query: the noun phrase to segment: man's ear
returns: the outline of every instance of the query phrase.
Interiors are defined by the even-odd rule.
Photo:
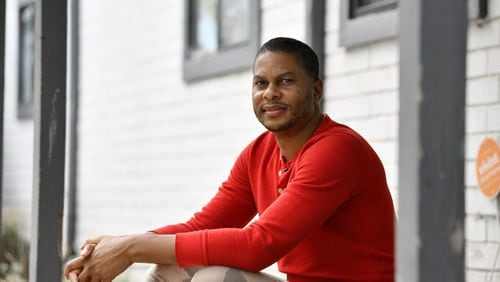
[[[313,82],[313,88],[315,100],[315,102],[319,104],[319,102],[321,99],[323,95],[323,81],[319,79],[318,79]]]

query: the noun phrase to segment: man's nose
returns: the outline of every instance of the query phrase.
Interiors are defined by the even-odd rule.
[[[281,94],[278,88],[273,85],[275,84],[269,84],[269,85],[266,89],[263,95],[264,98],[268,100],[273,100],[278,98],[282,95]]]

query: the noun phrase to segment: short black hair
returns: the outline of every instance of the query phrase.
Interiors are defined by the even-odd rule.
[[[313,80],[319,80],[319,62],[318,57],[311,47],[304,43],[298,40],[292,38],[282,37],[277,37],[268,41],[261,46],[257,53],[254,62],[262,54],[266,52],[275,52],[279,51],[288,53],[294,56]]]

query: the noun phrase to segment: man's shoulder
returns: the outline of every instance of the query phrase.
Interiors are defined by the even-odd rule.
[[[366,156],[371,155],[375,153],[370,145],[365,138],[362,137],[357,131],[346,125],[335,121],[331,119],[326,115],[317,131],[308,141],[304,146],[302,150],[303,156],[311,154],[321,154],[325,155],[329,153],[337,156],[345,154],[349,155],[352,154],[358,154]]]
[[[358,141],[365,142],[364,138],[360,134],[350,127],[346,125],[333,120],[329,116],[325,114],[321,124],[314,135],[311,139],[327,139],[324,141],[330,142],[334,142],[336,138],[343,137],[351,138]]]

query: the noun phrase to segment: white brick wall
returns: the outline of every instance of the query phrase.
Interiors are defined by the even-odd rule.
[[[495,258],[498,252],[499,244],[495,243],[477,243],[469,242],[466,246],[468,251],[466,257],[466,262],[468,266],[473,269],[482,270],[489,270],[493,268],[499,269],[500,265],[500,260],[496,259]]]
[[[497,0],[488,1],[489,9],[489,19],[480,25],[473,23],[469,25],[468,40],[467,79],[466,104],[466,161],[465,166],[466,182],[466,251],[467,281],[500,281],[500,258],[498,252],[500,237],[498,221],[499,213],[497,205],[498,199],[487,199],[479,189],[476,177],[476,156],[482,141],[486,138],[492,138],[499,142],[500,138],[500,90],[499,86],[500,74],[500,7]]]
[[[498,97],[497,99],[497,103],[487,105],[486,110],[487,108],[487,127],[488,131],[492,131],[496,132],[500,131],[500,103],[498,103]]]
[[[301,40],[305,40],[305,34],[306,4],[305,0],[290,0],[286,1],[282,0],[263,0],[261,3],[261,12],[262,10],[261,19],[261,41],[262,43],[272,38],[284,36],[287,37],[292,37]]]
[[[496,47],[498,48],[493,48],[488,50],[488,54],[487,69],[489,74],[495,74],[500,72],[500,63],[497,59],[500,55],[500,47]]]
[[[496,21],[492,21],[483,25],[479,25],[473,24],[469,26],[468,39],[468,50],[474,50],[482,48],[486,48],[500,44],[500,22]],[[491,3],[496,1],[492,1],[488,1]]]
[[[485,108],[483,107],[475,107],[471,106],[466,108],[466,132],[467,134],[476,133],[481,133],[487,131],[487,113]]]
[[[486,240],[490,242],[496,242],[500,243],[500,219],[496,216],[492,216],[494,217],[486,217]]]
[[[499,81],[498,77],[492,76],[483,76],[481,77],[472,79],[472,78],[468,80],[467,85],[467,91],[468,105],[474,106],[484,104],[489,104],[494,103],[498,101],[499,89]]]
[[[487,70],[488,52],[485,50],[475,50],[477,51],[472,51],[468,53],[467,60],[467,76],[470,78],[478,76],[486,75],[487,74]]]
[[[466,232],[466,236],[469,240],[474,241],[479,241],[483,242],[486,241],[486,237],[487,231],[486,221],[484,219],[481,215],[477,215],[473,216],[469,215],[471,216],[466,216],[465,220]]]
[[[94,234],[113,233],[142,232],[161,225],[185,220],[215,192],[220,182],[226,177],[228,170],[240,149],[261,130],[253,120],[250,104],[250,80],[249,71],[189,85],[182,80],[182,42],[183,2],[156,1],[143,5],[141,1],[130,1],[127,6],[118,1],[112,1],[102,5],[91,2],[82,3],[82,59],[79,171],[79,240]],[[130,22],[139,23],[131,26]]]

